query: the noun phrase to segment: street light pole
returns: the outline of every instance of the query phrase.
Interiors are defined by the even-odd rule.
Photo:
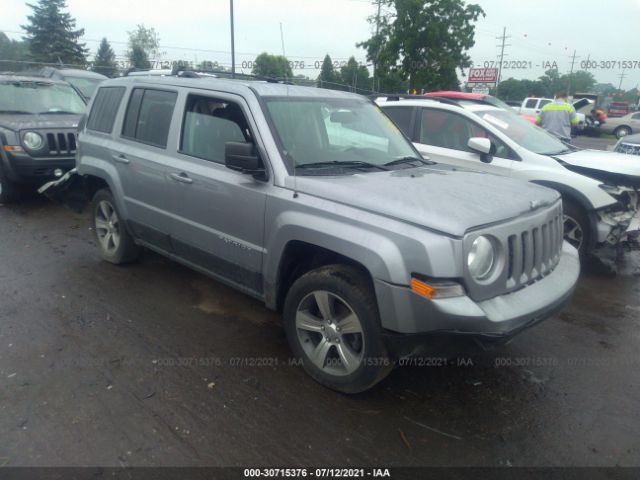
[[[232,78],[235,78],[235,50],[234,27],[234,4],[233,0],[230,0],[230,13],[231,35],[231,46],[232,74]]]

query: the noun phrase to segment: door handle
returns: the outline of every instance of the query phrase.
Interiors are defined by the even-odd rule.
[[[183,173],[171,173],[170,176],[173,180],[183,183],[188,184],[192,184],[193,180],[186,175],[186,174],[182,172]]]
[[[111,156],[115,162],[125,164],[129,164],[130,162],[130,160],[123,154],[115,154]]]

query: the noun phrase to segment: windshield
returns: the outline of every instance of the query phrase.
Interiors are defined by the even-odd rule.
[[[310,168],[314,164],[354,164],[366,163],[375,168],[395,161],[397,166],[404,160],[422,161],[419,154],[388,117],[383,114],[376,106],[364,99],[314,99],[290,97],[266,98],[267,112],[271,118],[275,135],[279,138],[283,156],[293,161],[296,167]]]
[[[83,96],[87,99],[90,99],[93,95],[98,85],[103,81],[102,79],[92,78],[70,77],[65,77],[66,82],[67,81],[80,91]]]
[[[65,113],[80,114],[85,112],[85,103],[75,90],[68,85],[34,81],[6,81],[0,83],[0,113],[22,113],[27,114],[50,113]]]
[[[515,113],[505,110],[493,110],[476,110],[474,113],[501,131],[519,145],[528,150],[538,154],[547,155],[565,153],[571,150],[558,139],[541,128],[534,125]]]

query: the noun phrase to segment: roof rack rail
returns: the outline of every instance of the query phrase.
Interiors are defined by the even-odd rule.
[[[236,73],[234,78],[231,72],[222,70],[204,69],[195,69],[177,65],[170,69],[162,69],[158,70],[150,69],[141,69],[133,67],[123,72],[122,76],[128,76],[132,73],[141,72],[163,72],[160,74],[167,76],[175,76],[187,78],[200,78],[203,76],[223,76],[227,79],[231,78],[240,80],[248,78],[255,80],[265,81],[271,83],[275,83],[295,85],[290,79],[285,77],[276,77],[257,75],[242,73]]]
[[[369,95],[372,100],[383,97],[387,99],[387,101],[398,101],[402,99],[426,100],[430,100],[446,104],[460,106],[460,103],[455,100],[448,98],[444,97],[432,96],[416,95],[406,94],[390,94],[381,93],[377,94]]]

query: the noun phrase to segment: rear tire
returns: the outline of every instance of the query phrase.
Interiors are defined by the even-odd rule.
[[[376,299],[367,276],[353,267],[342,265],[330,265],[313,270],[300,277],[289,290],[284,305],[284,326],[290,346],[295,356],[300,359],[306,372],[319,383],[331,389],[350,394],[362,392],[369,389],[386,377],[392,371],[393,365],[382,339],[380,322]]]
[[[9,204],[14,202],[17,200],[19,192],[18,186],[7,178],[1,166],[0,167],[0,204]]]
[[[95,193],[92,202],[92,222],[98,245],[102,258],[106,261],[115,264],[121,264],[133,262],[140,256],[140,247],[136,245],[127,228],[110,191],[106,189],[102,189]]]
[[[585,210],[572,200],[563,198],[564,224],[564,239],[578,250],[581,257],[585,256],[589,253],[591,242],[591,233],[588,216]]]

